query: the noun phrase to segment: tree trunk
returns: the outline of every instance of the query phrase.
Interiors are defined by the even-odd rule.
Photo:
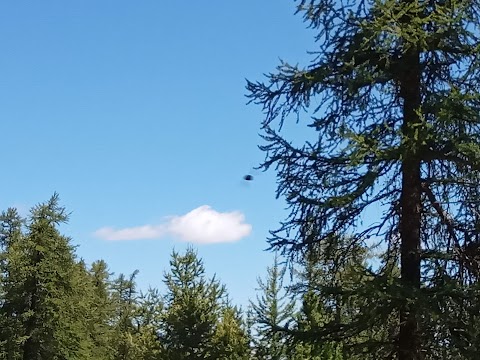
[[[401,75],[400,92],[403,99],[403,122],[402,131],[403,139],[407,145],[402,164],[401,221],[400,225],[401,245],[401,279],[407,294],[420,287],[420,246],[421,212],[422,207],[421,198],[421,176],[420,169],[421,165],[418,142],[414,132],[420,128],[414,126],[422,121],[417,112],[420,108],[421,102],[421,87],[420,80],[421,76],[419,52],[415,49],[409,49],[404,56],[403,67],[403,74]],[[398,360],[421,360],[421,346],[418,331],[418,323],[415,302],[406,300],[400,311],[400,322],[398,356]]]

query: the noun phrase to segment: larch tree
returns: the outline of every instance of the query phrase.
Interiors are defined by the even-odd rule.
[[[297,10],[317,35],[311,63],[301,67],[282,62],[276,72],[269,74],[266,82],[248,82],[247,87],[251,101],[262,105],[266,117],[262,124],[264,143],[261,148],[267,153],[263,168],[275,168],[278,175],[278,196],[284,196],[291,209],[290,215],[272,235],[270,245],[293,255],[312,243],[326,243],[334,236],[347,236],[350,240],[344,249],[346,254],[353,245],[377,242],[384,253],[381,257],[385,262],[372,268],[371,281],[356,292],[371,300],[363,312],[363,321],[335,322],[324,325],[340,337],[353,338],[375,324],[396,318],[395,331],[384,341],[365,341],[365,345],[380,357],[404,360],[450,358],[474,359],[479,350],[477,324],[479,260],[480,79],[479,52],[480,3],[474,0],[304,0],[297,2]],[[282,126],[292,120],[309,126],[312,132],[308,139],[290,139]],[[400,278],[385,276],[385,270],[399,265]]]
[[[295,359],[305,358],[338,360],[345,359],[377,359],[376,354],[372,353],[367,354],[363,353],[359,354],[344,343],[345,334],[330,330],[325,324],[343,324],[355,321],[359,312],[365,310],[365,299],[355,291],[369,280],[367,264],[368,252],[366,248],[358,246],[351,247],[346,254],[343,249],[349,242],[349,238],[333,237],[327,241],[309,244],[300,258],[295,264],[295,272],[294,283],[290,290],[300,302],[300,306],[295,316],[295,322],[288,332],[293,342],[293,350],[296,355]],[[358,333],[346,343],[355,344],[361,343],[362,339],[382,340],[383,331],[388,328],[388,324],[382,323]],[[324,329],[328,330],[320,335]],[[323,341],[316,341],[318,337]]]

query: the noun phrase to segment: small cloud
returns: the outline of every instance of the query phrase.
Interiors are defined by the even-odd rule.
[[[239,212],[232,212],[220,213],[205,205],[191,211],[183,216],[173,217],[169,220],[167,228],[170,234],[184,241],[196,243],[210,243],[233,242],[237,241],[251,233],[252,226],[244,222],[245,218],[243,214]]]
[[[148,239],[152,239],[161,237],[165,235],[165,230],[164,226],[160,225],[157,226],[147,225],[142,226],[120,229],[117,230],[113,228],[109,227],[104,227],[97,230],[94,234],[97,237],[106,240],[116,241],[117,240],[127,240]]]
[[[234,242],[251,234],[252,226],[245,222],[245,216],[239,211],[221,213],[216,211],[209,206],[205,205],[193,210],[182,216],[173,216],[168,218],[163,224],[155,225],[149,225],[120,229],[116,229],[109,227],[105,227],[96,231],[94,235],[99,238],[113,241],[122,240],[158,239],[169,235],[182,241],[200,244]]]

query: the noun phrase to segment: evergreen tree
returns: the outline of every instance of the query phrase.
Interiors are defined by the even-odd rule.
[[[163,313],[163,300],[157,289],[150,288],[145,294],[141,292],[139,297],[136,311],[134,315],[134,323],[136,330],[136,334],[135,341],[138,347],[141,351],[140,358],[143,360],[154,360],[162,358],[162,344],[160,340],[160,332]]]
[[[336,360],[357,358],[363,360],[369,358],[376,359],[363,354],[358,358],[349,349],[349,345],[356,343],[359,339],[350,339],[349,343],[335,337],[335,332],[324,335],[322,341],[317,342],[308,336],[330,324],[346,323],[355,319],[355,314],[362,309],[361,303],[362,299],[354,294],[354,289],[366,282],[366,249],[358,247],[351,248],[347,254],[343,254],[343,247],[349,240],[339,237],[329,239],[328,243],[310,244],[298,263],[299,268],[296,272],[296,283],[291,290],[301,301],[301,306],[295,317],[296,321],[293,332],[293,338],[295,358],[324,359]],[[375,337],[375,329],[370,329],[358,334],[362,336]],[[302,338],[302,334],[307,336]]]
[[[106,263],[102,261],[96,261],[92,265],[89,273],[93,296],[91,296],[89,326],[89,333],[93,343],[91,358],[107,360],[111,359],[126,360],[134,359],[145,360],[159,359],[161,346],[158,337],[162,307],[162,302],[157,290],[150,289],[145,293],[137,292],[135,279],[137,271],[127,277],[122,274],[115,279],[111,281]]]
[[[76,294],[75,298],[71,300],[71,304],[76,315],[77,326],[77,333],[79,336],[80,345],[77,347],[82,350],[75,355],[77,359],[93,359],[100,358],[105,360],[109,360],[109,347],[103,342],[98,340],[105,338],[109,333],[107,329],[102,322],[101,301],[97,296],[91,275],[84,261],[81,260],[75,264],[75,275],[71,279],[73,288],[79,290]]]
[[[11,211],[4,216],[3,237],[4,255],[2,261],[3,271],[3,287],[2,316],[12,328],[6,340],[9,359],[26,359],[30,360],[88,358],[91,345],[84,321],[86,313],[86,295],[85,280],[82,276],[81,267],[76,263],[73,250],[68,238],[60,235],[57,226],[68,219],[64,209],[58,205],[58,195],[55,194],[49,201],[33,208],[26,226],[26,232],[23,234],[19,226],[20,220]],[[5,232],[6,228],[15,230]]]
[[[267,269],[267,277],[265,281],[258,279],[258,283],[260,294],[255,302],[250,301],[254,342],[254,347],[255,357],[259,359],[272,360],[279,360],[288,359],[285,335],[280,331],[282,327],[286,326],[287,322],[293,320],[295,302],[289,298],[290,294],[286,292],[283,283],[285,268],[281,268],[277,254],[276,253],[274,260],[273,266]]]
[[[21,322],[16,312],[16,305],[19,301],[19,295],[15,285],[19,279],[15,279],[12,269],[12,257],[11,250],[12,244],[20,242],[23,236],[22,229],[23,222],[16,209],[11,208],[2,213],[0,220],[0,359],[7,359],[11,360],[20,358],[19,339],[17,336],[22,332]]]
[[[165,297],[165,310],[161,330],[161,340],[165,350],[165,359],[177,360],[186,359],[226,359],[235,357],[242,358],[241,352],[245,346],[246,336],[239,323],[239,318],[233,309],[229,307],[226,301],[226,290],[214,277],[210,279],[206,277],[203,263],[197,256],[194,250],[189,248],[184,255],[173,252],[170,264],[170,272],[166,273],[164,281],[167,287],[167,293]]]
[[[354,337],[365,331],[364,327],[396,319],[396,331],[384,341],[366,340],[365,345],[378,356],[403,360],[449,358],[476,358],[480,341],[473,328],[474,310],[478,305],[479,194],[480,144],[480,67],[478,63],[480,14],[479,2],[450,0],[361,0],[355,1],[301,0],[297,10],[317,33],[313,61],[305,68],[283,62],[276,73],[268,75],[267,83],[248,83],[249,97],[263,106],[266,116],[262,126],[266,143],[261,148],[267,152],[264,168],[275,167],[278,172],[278,195],[286,197],[291,210],[290,216],[272,236],[270,246],[294,253],[313,242],[326,243],[335,235],[348,236],[351,245],[360,244],[373,237],[380,239],[386,251],[384,258],[399,265],[401,278],[392,280],[380,266],[370,283],[355,291],[368,299],[357,320],[330,326],[328,333],[336,331],[338,337]],[[284,134],[282,125],[292,117],[299,120],[304,114],[312,119],[308,124],[315,133],[306,142],[290,141]],[[382,302],[375,301],[375,296],[381,296]],[[309,230],[313,223],[315,234]]]
[[[329,269],[325,269],[325,265],[321,260],[316,258],[314,249],[310,249],[306,254],[304,263],[299,276],[299,283],[295,286],[294,290],[296,294],[300,295],[301,303],[300,309],[296,315],[295,331],[302,333],[308,333],[315,329],[320,328],[326,323],[334,319],[342,316],[342,306],[340,297],[336,294],[326,293],[325,287],[333,285],[330,278]],[[306,358],[314,360],[326,359],[331,360],[339,360],[343,359],[342,352],[342,342],[328,341],[317,342],[293,338],[294,345],[292,350],[295,354],[294,359],[299,359]]]
[[[136,271],[127,277],[122,274],[112,283],[112,292],[111,296],[114,307],[113,317],[109,320],[113,322],[113,335],[111,345],[113,348],[113,360],[129,360],[140,359],[142,351],[137,342],[138,329],[135,323],[135,316],[138,310],[138,296],[135,279],[139,271]]]
[[[251,359],[250,355],[249,340],[243,319],[241,311],[237,308],[227,304],[223,307],[219,321],[217,324],[213,341],[215,348],[215,358],[229,360],[247,360]]]
[[[111,280],[107,265],[103,260],[92,262],[89,271],[89,280],[90,290],[92,294],[90,304],[89,331],[93,343],[92,352],[92,358],[97,359],[112,360],[115,353],[113,346],[113,340],[115,336],[113,323],[114,315],[114,303],[111,296]]]

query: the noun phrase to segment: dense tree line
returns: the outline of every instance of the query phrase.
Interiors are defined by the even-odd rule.
[[[57,194],[47,202],[34,207],[27,219],[21,218],[15,209],[9,209],[0,216],[0,358],[9,360],[100,359],[124,360],[131,359],[235,359],[248,358],[249,342],[241,312],[230,304],[225,288],[215,279],[208,279],[204,272],[204,265],[192,249],[181,255],[173,252],[170,271],[163,276],[168,292],[162,295],[154,288],[144,292],[137,290],[135,279],[137,273],[115,277],[110,274],[106,262],[98,261],[88,266],[81,260],[77,259],[69,238],[59,233],[58,226],[67,220],[66,210],[59,205]]]
[[[345,352],[340,344],[333,341],[323,344],[312,344],[308,339],[298,341],[282,328],[289,323],[292,331],[315,327],[317,322],[325,322],[333,313],[348,316],[348,311],[320,296],[316,287],[328,278],[312,249],[305,262],[296,264],[296,287],[284,283],[286,269],[276,257],[264,280],[259,280],[258,298],[244,311],[233,305],[225,287],[217,279],[206,276],[203,262],[191,247],[183,254],[172,252],[169,270],[162,276],[167,290],[162,294],[156,289],[138,290],[136,286],[136,274],[114,276],[109,272],[107,264],[100,260],[89,265],[77,258],[70,239],[59,232],[59,227],[68,217],[65,209],[60,206],[58,196],[54,195],[50,200],[34,207],[27,218],[22,218],[15,209],[9,209],[0,215],[0,359],[12,360],[99,359],[113,360],[198,359],[341,359]],[[345,268],[345,276],[355,278],[354,263],[362,267],[363,256],[359,256]]]

